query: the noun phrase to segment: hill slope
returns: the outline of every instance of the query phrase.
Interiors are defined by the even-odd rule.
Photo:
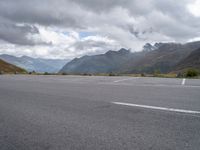
[[[0,72],[3,73],[26,73],[26,70],[25,70],[14,65],[8,63],[0,59]]]
[[[176,65],[182,60],[186,58],[190,53],[198,48],[200,48],[200,42],[192,42],[190,43],[183,44],[173,43],[165,43],[161,44],[158,48],[145,54],[145,56],[138,61],[136,62],[130,60],[128,64],[125,64],[129,67],[123,67],[125,73],[152,73],[155,71],[159,71],[162,73],[167,73],[173,70]]]
[[[198,69],[200,72],[200,48],[194,51],[187,57],[178,63],[176,67],[175,66],[175,70],[182,70],[190,68]]]
[[[57,72],[68,62],[67,60],[57,59],[50,59],[32,58],[27,56],[17,57],[5,54],[1,55],[0,54],[0,59],[4,60],[5,61],[20,67],[24,68],[29,71],[44,72],[56,73]]]
[[[143,51],[139,52],[132,53],[126,49],[122,49],[118,51],[109,51],[105,54],[90,56],[84,56],[80,58],[76,58],[70,62],[65,65],[59,72],[74,73],[111,73],[109,72],[118,73],[152,73],[156,71],[160,71],[162,73],[167,73],[173,71],[174,67],[181,61],[188,57],[190,53],[199,48],[200,48],[200,42],[192,42],[184,44],[172,43],[157,43],[153,46],[146,44]]]
[[[120,49],[119,51],[108,51],[107,53],[99,55],[89,56],[84,56],[80,58],[76,58],[74,59],[70,62],[65,65],[60,71],[60,72],[75,73],[103,73],[116,72],[120,69],[121,65],[125,63],[126,61],[132,57],[132,53],[128,50],[124,49]]]

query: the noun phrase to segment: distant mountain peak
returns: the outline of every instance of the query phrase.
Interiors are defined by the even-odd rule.
[[[126,48],[121,48],[118,52],[121,54],[125,54],[130,53],[130,50],[124,49]]]
[[[0,55],[0,59],[4,60],[5,61],[20,67],[23,68],[24,68],[28,71],[33,71],[33,70],[37,72],[46,72],[55,73],[59,71],[68,61],[67,60],[55,59],[49,59],[37,58],[33,58],[28,56],[24,56],[18,57],[10,55],[5,54],[1,54],[3,55]]]
[[[156,43],[155,42],[154,47],[158,48],[164,44],[165,43],[158,42],[160,43]]]
[[[153,45],[149,43],[145,43],[143,51],[135,53],[131,53],[130,50],[123,48],[117,51],[110,50],[104,54],[78,58],[66,64],[59,72],[74,73],[101,73],[108,73],[112,72],[117,73],[152,73],[156,70],[158,70],[162,73],[167,73],[173,71],[173,67],[183,59],[187,57],[192,51],[200,47],[200,43],[196,42],[197,43],[188,43],[184,44],[174,43],[156,43]]]
[[[20,57],[22,58],[31,59],[29,58],[33,59],[31,57],[24,55]]]
[[[119,49],[121,50],[116,51],[110,50],[104,54],[109,55],[116,54],[125,55],[131,53],[129,52],[131,51],[124,48]]]
[[[143,47],[143,51],[147,52],[157,49],[157,48],[149,43],[146,43]]]

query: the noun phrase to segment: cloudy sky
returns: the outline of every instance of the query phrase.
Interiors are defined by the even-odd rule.
[[[166,42],[179,42],[183,43],[189,41],[200,40],[200,0],[142,0],[58,0],[0,0],[0,54],[9,54],[18,56],[25,55],[34,57],[51,58],[61,58],[70,59],[84,55],[89,55],[103,53],[108,50],[116,50],[122,47],[126,48],[130,48],[134,51],[139,51],[145,43]]]

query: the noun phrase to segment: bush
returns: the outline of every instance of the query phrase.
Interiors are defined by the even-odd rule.
[[[145,73],[141,73],[141,77],[145,77],[146,76]]]
[[[62,75],[69,75],[65,72],[63,72]]]
[[[45,72],[44,75],[51,75],[47,72]]]
[[[157,77],[161,74],[160,70],[155,70],[153,74],[154,77]]]
[[[27,74],[33,75],[31,74],[36,74],[36,72],[34,70],[30,72]]]
[[[186,76],[187,77],[195,77],[199,75],[199,72],[197,70],[193,69],[189,69],[188,71],[187,69]]]
[[[117,75],[113,73],[109,73],[109,76],[115,76]]]

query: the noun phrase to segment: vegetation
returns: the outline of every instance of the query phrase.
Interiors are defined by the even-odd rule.
[[[116,74],[111,72],[111,73],[108,74],[108,76],[116,76]]]
[[[160,70],[156,69],[158,70],[155,70],[153,74],[155,78],[156,77],[160,76],[161,73]]]
[[[5,74],[3,73],[8,74],[23,74],[27,73],[27,71],[21,68],[14,65],[8,63],[0,59],[0,74]]]
[[[146,76],[145,73],[141,73],[141,77],[145,77]]]
[[[45,72],[44,75],[51,75],[47,72]]]
[[[60,75],[69,75],[65,72],[64,72]]]
[[[197,77],[199,75],[199,71],[195,69],[188,69],[185,75],[185,76],[189,78],[193,77]]]
[[[198,69],[200,66],[200,49],[198,49],[200,46],[200,42],[195,42],[193,43],[180,44],[176,43],[163,43],[155,49],[152,50],[150,44],[150,50],[133,53],[125,49],[117,51],[109,51],[104,54],[89,56],[84,56],[80,58],[76,58],[65,65],[60,72],[77,73],[81,74],[87,72],[87,73],[104,74],[110,74],[111,77],[118,73],[123,74],[142,74],[142,73],[155,75],[155,77],[173,72],[179,72],[184,69],[192,67]]]

